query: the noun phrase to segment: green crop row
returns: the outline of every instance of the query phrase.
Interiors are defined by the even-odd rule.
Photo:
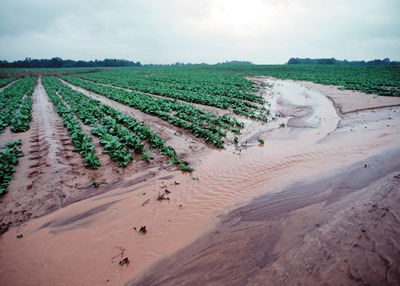
[[[190,104],[178,102],[179,101],[162,98],[156,98],[143,94],[132,92],[122,90],[85,81],[72,77],[63,76],[62,78],[73,84],[81,87],[85,89],[99,94],[128,106],[138,109],[145,113],[157,116],[167,121],[176,126],[190,130],[195,136],[204,138],[206,141],[211,143],[218,148],[223,148],[223,138],[228,130],[233,130],[237,131],[244,126],[234,118],[231,118],[225,115],[219,117],[213,113],[199,109]]]
[[[11,130],[13,132],[23,132],[29,129],[29,127],[32,117],[31,118],[32,100],[32,95],[34,88],[35,78],[29,77],[20,80],[14,83],[10,86],[5,89],[0,94],[0,132],[3,132],[8,126],[12,125]]]
[[[355,90],[362,92],[386,96],[400,96],[400,66],[361,66],[321,65],[243,65],[241,66],[218,66],[213,68],[223,73],[225,72],[236,73],[245,76],[269,76],[281,79],[288,79],[304,81],[310,81],[326,85],[333,85],[343,87],[344,89]]]
[[[16,141],[9,141],[5,146],[5,150],[0,152],[0,195],[3,195],[6,191],[12,178],[12,175],[15,171],[14,166],[18,165],[19,159],[17,158],[24,156],[24,155],[20,149],[22,143],[21,139]]]
[[[207,73],[191,75],[187,72],[178,72],[153,74],[151,70],[147,73],[141,72],[129,73],[123,70],[113,70],[110,72],[106,72],[75,75],[78,77],[94,82],[151,94],[157,95],[188,102],[216,107],[227,110],[231,108],[234,113],[263,121],[268,121],[267,117],[268,113],[264,106],[262,97],[250,93],[246,93],[241,90],[231,88],[238,86],[232,85],[222,84],[223,78],[227,75],[220,73],[211,76]],[[236,81],[244,80],[243,78],[237,77]],[[216,79],[221,82],[215,82]]]
[[[140,68],[136,69],[113,69],[96,74],[92,73],[82,77],[99,82],[105,80],[110,84],[119,86],[122,85],[127,88],[137,90],[142,90],[146,92],[159,91],[168,95],[170,89],[173,92],[177,91],[193,93],[208,97],[219,97],[237,99],[249,101],[257,103],[263,103],[262,97],[254,93],[257,89],[254,86],[252,82],[234,73],[222,73],[216,70],[209,69],[205,70],[201,68]]]
[[[48,78],[47,80],[62,98],[71,108],[77,117],[85,124],[94,127],[91,132],[99,138],[103,148],[103,152],[109,154],[111,159],[119,166],[127,166],[132,159],[131,154],[127,148],[131,149],[137,154],[142,154],[142,160],[149,160],[148,151],[144,150],[144,144],[141,140],[148,142],[149,146],[159,150],[161,154],[168,156],[173,163],[178,165],[184,171],[191,171],[187,164],[178,158],[174,149],[167,145],[165,141],[159,138],[158,134],[152,131],[149,126],[139,123],[131,117],[124,114],[106,105],[102,104],[97,100],[85,96],[81,93],[73,90],[54,78]]]
[[[22,100],[22,102],[17,112],[14,116],[11,121],[12,127],[11,126],[11,131],[16,133],[19,132],[24,132],[30,129],[30,123],[32,119],[32,100],[31,91],[28,91],[28,95],[27,93]],[[32,91],[33,93],[33,88]]]
[[[2,87],[10,83],[11,83],[11,82],[16,80],[16,78],[0,78],[0,87]]]
[[[91,140],[89,135],[83,131],[79,123],[74,117],[73,112],[67,107],[65,105],[58,95],[57,90],[50,80],[52,79],[44,76],[42,80],[46,91],[53,103],[57,112],[60,116],[62,120],[64,126],[67,130],[72,140],[74,147],[74,151],[79,152],[85,161],[85,166],[95,170],[99,168],[101,164],[99,159],[95,153],[95,148]]]

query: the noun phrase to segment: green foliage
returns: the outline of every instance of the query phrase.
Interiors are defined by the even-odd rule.
[[[141,66],[141,62],[135,62],[123,59],[109,59],[107,58],[103,60],[90,61],[78,60],[78,61],[67,59],[69,60],[64,60],[59,57],[54,57],[50,59],[37,59],[25,58],[24,60],[20,60],[12,62],[2,61],[0,63],[0,67],[4,69],[5,67],[8,72],[12,72],[25,71],[28,67],[30,72],[44,72],[42,71],[51,72],[70,72],[71,69],[76,71],[74,72],[80,72],[79,68],[85,67],[86,68],[114,67],[136,67]]]
[[[193,172],[193,168],[189,166],[190,165],[186,162],[182,160],[180,161],[179,162],[179,167],[183,172],[187,172],[191,173]]]
[[[262,138],[258,138],[258,141],[260,145],[264,145],[264,140]]]
[[[149,69],[143,68],[133,73],[129,70],[123,69],[115,69],[107,72],[84,74],[76,75],[82,78],[94,82],[132,90],[149,94],[154,94],[169,98],[186,101],[186,102],[207,105],[217,107],[223,109],[232,109],[235,113],[260,120],[267,121],[265,114],[264,102],[262,97],[254,93],[253,85],[251,82],[236,74],[221,72],[209,69],[205,70],[197,68],[165,68]]]
[[[92,179],[92,185],[96,188],[100,187],[99,186],[99,184],[96,178],[94,176]]]
[[[86,154],[84,158],[85,160],[85,167],[88,167],[94,170],[97,170],[101,165],[99,158],[98,158],[94,152],[90,152]]]
[[[32,97],[31,97],[34,88],[35,78],[31,77],[28,77],[17,81],[12,84],[0,93],[0,133],[4,131],[4,129],[11,125],[11,132],[23,132],[28,130],[32,117],[31,113],[32,107]]]
[[[12,178],[12,175],[15,171],[14,166],[18,165],[19,159],[17,158],[24,156],[24,155],[20,149],[22,143],[21,139],[16,141],[9,141],[5,146],[5,150],[0,153],[0,195],[3,195],[6,191]]]
[[[152,96],[141,93],[127,91],[107,86],[101,85],[71,77],[62,77],[73,84],[88,90],[105,96],[123,104],[140,110],[151,115],[157,116],[165,120],[178,127],[190,130],[196,137],[201,137],[218,148],[223,148],[223,141],[222,137],[226,136],[227,131],[233,127],[244,126],[236,120],[233,120],[229,117],[225,115],[219,116],[213,113],[205,111],[187,103],[177,102],[179,101],[163,98],[156,98]],[[161,148],[164,143],[157,139],[153,140],[153,135],[149,135],[148,139],[152,148]]]
[[[11,82],[16,80],[16,78],[12,77],[10,78],[0,78],[0,87],[2,87],[10,83],[11,83]]]
[[[110,158],[119,166],[123,167],[128,165],[133,158],[129,150],[133,150],[135,154],[143,154],[146,141],[151,147],[159,150],[161,154],[165,155],[171,158],[177,156],[175,150],[169,146],[148,126],[138,122],[132,117],[122,113],[109,106],[103,104],[96,100],[83,95],[82,93],[75,91],[53,78],[46,78],[45,82],[46,86],[50,86],[52,90],[56,90],[59,100],[64,101],[70,106],[70,109],[64,110],[68,117],[73,118],[75,114],[83,123],[93,127],[91,133],[100,138],[100,141],[103,146],[103,153],[109,154]],[[83,137],[83,134],[78,133],[72,136],[76,143],[75,150],[81,152],[84,147],[89,145],[89,137]],[[87,158],[86,165],[94,168],[98,165],[93,162],[94,158]],[[142,156],[142,160],[149,161],[152,157],[147,153]],[[85,154],[91,150],[94,155],[94,148],[86,151]]]
[[[400,66],[354,66],[332,65],[252,65],[250,66],[239,66],[229,67],[229,72],[237,73],[246,76],[269,76],[281,79],[289,79],[303,81],[310,81],[326,85],[342,86],[346,89],[387,96],[400,96]],[[225,67],[217,67],[221,71],[228,71]]]
[[[116,162],[117,166],[122,167],[123,167],[127,166],[132,159],[132,156],[128,149],[119,141],[118,137],[111,135],[107,133],[96,133],[99,134],[101,144],[103,145],[103,153],[109,154],[112,160]]]
[[[145,161],[145,162],[149,163],[151,159],[153,159],[149,150],[145,150],[143,153],[142,157],[141,155],[141,160]]]
[[[45,87],[47,93],[54,105],[57,112],[61,117],[64,126],[67,130],[71,138],[72,142],[74,146],[74,151],[80,153],[81,157],[83,157],[85,161],[85,167],[87,167],[95,170],[99,168],[101,164],[99,159],[95,153],[95,148],[88,134],[82,131],[82,129],[80,125],[73,115],[73,111],[66,106],[62,100],[58,95],[59,90],[57,89],[57,85],[54,78],[47,77],[43,77],[42,81]]]

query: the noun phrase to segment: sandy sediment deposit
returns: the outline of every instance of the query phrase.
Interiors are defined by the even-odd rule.
[[[203,151],[189,156],[197,169],[191,176],[167,169],[158,170],[141,180],[134,179],[137,174],[127,173],[118,181],[107,186],[107,192],[60,208],[55,211],[13,227],[0,238],[0,266],[1,283],[8,285],[359,285],[398,285],[400,280],[400,192],[400,98],[387,99],[361,94],[347,98],[345,94],[350,92],[304,82],[282,81],[269,78],[257,78],[268,84],[262,94],[271,106],[272,114],[277,120],[267,124],[244,120],[246,127],[239,139],[239,144],[229,144],[221,151],[198,148]],[[262,138],[266,143],[259,146],[257,138]]]

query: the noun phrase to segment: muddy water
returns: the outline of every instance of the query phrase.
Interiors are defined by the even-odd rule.
[[[378,121],[363,123],[351,121],[354,131],[347,130],[348,125],[336,129],[342,119],[337,113],[332,103],[321,93],[292,83],[287,86],[285,82],[275,81],[270,93],[276,109],[287,120],[299,118],[304,126],[283,128],[264,126],[265,130],[259,130],[260,125],[248,126],[240,141],[248,147],[231,145],[222,151],[212,151],[211,155],[200,159],[201,163],[192,176],[181,174],[174,175],[164,170],[151,180],[137,184],[126,182],[105,194],[76,203],[14,229],[5,234],[0,240],[1,254],[0,262],[2,266],[0,272],[3,281],[9,284],[24,285],[28,281],[33,284],[48,285],[121,285],[145,273],[146,268],[191,243],[204,234],[212,231],[220,219],[224,219],[231,211],[248,203],[255,197],[279,192],[286,186],[308,181],[348,167],[355,162],[363,165],[366,158],[390,149],[398,148],[400,118],[389,119],[384,113]],[[258,135],[266,141],[264,146],[257,145]],[[146,225],[147,233],[143,234],[137,230]],[[125,258],[129,258],[129,264],[118,264]],[[162,194],[170,200],[156,200]],[[21,233],[24,238],[16,239]],[[259,263],[266,263],[264,257]],[[368,128],[360,128],[361,123]]]

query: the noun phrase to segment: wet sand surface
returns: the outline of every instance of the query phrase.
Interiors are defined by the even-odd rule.
[[[138,281],[133,281],[126,285],[398,285],[400,278],[400,213],[399,209],[400,195],[400,149],[369,158],[322,179],[312,179],[294,184],[279,192],[258,197],[249,204],[234,211],[224,218],[213,232],[192,244],[187,248],[157,264],[147,272],[147,275]]]
[[[237,145],[231,144],[221,151],[211,150],[201,157],[192,176],[163,168],[146,180],[141,181],[125,179],[134,175],[127,172],[124,180],[107,186],[108,192],[67,206],[47,215],[27,222],[11,229],[0,238],[0,274],[5,285],[73,285],[288,285],[355,285],[380,281],[395,285],[399,275],[399,217],[398,174],[400,110],[396,107],[360,111],[342,115],[338,113],[331,99],[318,90],[301,83],[263,78],[274,86],[265,90],[263,96],[269,101],[278,121],[265,125],[248,121]],[[257,138],[264,138],[264,146],[258,145]],[[138,231],[145,225],[147,233]],[[162,195],[169,200],[158,200]]]

